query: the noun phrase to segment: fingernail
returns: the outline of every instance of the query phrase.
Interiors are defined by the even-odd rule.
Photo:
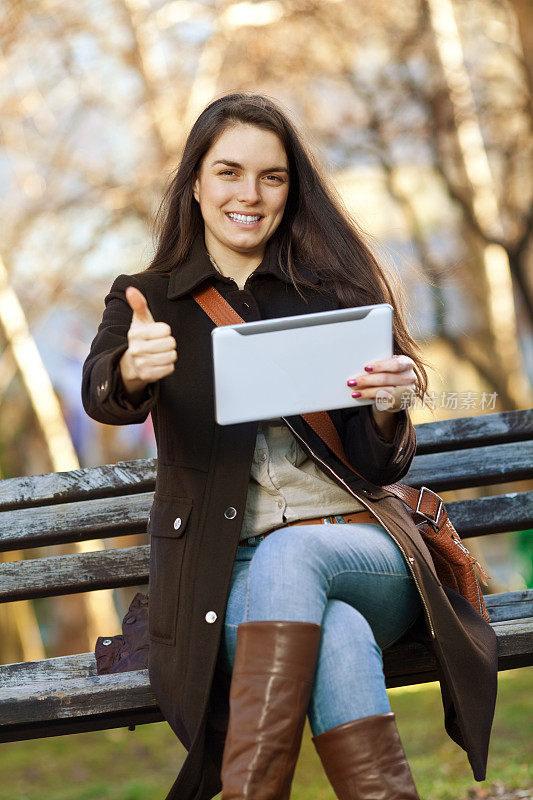
[[[361,396],[361,392],[359,391],[357,391],[352,393],[352,397],[356,398],[357,397]]]
[[[351,379],[347,381],[347,384],[350,386],[356,385],[357,384],[357,380],[355,379]]]
[[[373,367],[371,366],[365,366],[365,370],[369,372],[373,371]]]

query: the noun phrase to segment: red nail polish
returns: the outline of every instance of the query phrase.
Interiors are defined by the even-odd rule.
[[[361,396],[361,392],[359,391],[357,391],[352,393],[352,397],[356,398],[357,397]]]
[[[347,384],[350,386],[356,385],[357,384],[357,380],[355,379],[351,379],[347,381]]]
[[[369,372],[373,371],[373,367],[371,366],[365,366],[365,370]]]

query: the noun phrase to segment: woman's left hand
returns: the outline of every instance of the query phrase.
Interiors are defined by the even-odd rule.
[[[365,366],[366,372],[348,380],[347,384],[355,389],[351,397],[370,398],[374,399],[374,405],[381,411],[397,412],[412,404],[415,398],[416,375],[414,371],[414,361],[406,355],[393,355],[391,358],[373,362]]]

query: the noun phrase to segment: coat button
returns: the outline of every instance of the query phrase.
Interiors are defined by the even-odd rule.
[[[102,642],[103,645],[107,646],[111,644],[112,642],[112,640],[110,639],[104,639]]]
[[[228,519],[232,519],[236,517],[237,513],[236,509],[233,507],[228,507],[224,513],[224,516]]]
[[[209,623],[213,623],[217,620],[217,615],[215,611],[208,611],[205,616],[205,620]]]
[[[409,557],[409,561],[412,563],[414,563],[415,560],[414,557]]]
[[[178,530],[180,527],[182,523],[182,519],[179,517],[177,517],[174,521],[173,526],[175,530]]]

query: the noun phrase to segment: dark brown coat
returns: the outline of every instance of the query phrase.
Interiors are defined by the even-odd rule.
[[[149,676],[163,714],[189,754],[166,800],[209,800],[220,790],[220,767],[227,712],[228,682],[216,667],[232,569],[243,518],[257,428],[257,422],[220,426],[215,423],[210,338],[214,324],[192,298],[191,290],[208,278],[246,321],[285,316],[339,308],[337,299],[308,290],[306,304],[276,263],[270,246],[262,263],[249,278],[242,292],[234,281],[217,273],[208,259],[202,240],[198,237],[185,263],[168,275],[150,272],[118,276],[108,294],[103,318],[83,368],[82,397],[86,413],[102,423],[119,425],[142,423],[151,412],[158,449],[156,489],[148,525],[151,537],[149,622],[150,638]],[[497,641],[491,626],[460,596],[439,584],[430,555],[402,502],[380,487],[405,476],[415,452],[415,436],[408,412],[400,410],[395,441],[385,442],[374,427],[369,405],[330,412],[351,464],[368,479],[363,481],[342,464],[299,415],[285,418],[288,426],[319,467],[373,511],[402,549],[424,603],[424,618],[418,627],[437,658],[447,732],[467,753],[476,780],[483,780],[496,696],[497,674]],[[177,342],[178,358],[173,374],[146,388],[144,400],[135,408],[122,395],[118,362],[127,347],[126,335],[133,315],[124,295],[127,285],[134,285],[144,294],[155,321],[167,321]],[[318,279],[306,270],[305,274],[317,285]]]

